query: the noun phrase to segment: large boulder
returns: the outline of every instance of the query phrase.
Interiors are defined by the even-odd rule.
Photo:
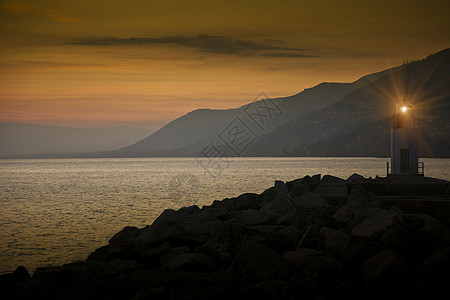
[[[109,240],[109,244],[121,244],[135,239],[140,233],[140,229],[136,228],[138,227],[133,227],[127,226],[117,233]]]
[[[337,183],[345,183],[345,180],[341,178],[330,175],[324,175],[321,180],[320,183],[320,184]]]
[[[346,182],[349,183],[358,183],[366,181],[364,180],[366,179],[362,176],[356,173],[354,173],[346,179]]]
[[[263,208],[259,211],[263,213],[276,223],[283,219],[283,216],[287,214],[293,210],[294,206],[292,203],[292,197],[286,193],[280,193],[271,201],[267,203]]]
[[[183,253],[174,257],[167,262],[162,268],[173,270],[180,270],[201,271],[206,271],[210,270],[214,267],[214,263],[210,257],[204,254],[200,253]]]
[[[403,216],[403,220],[406,228],[409,232],[413,232],[424,227],[432,226],[441,224],[440,223],[440,222],[431,216],[426,214],[421,214],[416,213],[412,214],[404,214]]]
[[[153,223],[152,225],[144,228],[140,233],[136,239],[145,244],[149,244],[170,239],[179,239],[190,240],[194,242],[204,242],[209,236],[208,227],[205,223],[201,223],[200,218],[202,214],[198,210],[194,209],[190,210],[187,208],[184,210],[175,211],[169,209],[164,211]]]
[[[265,203],[264,199],[259,195],[258,194],[250,193],[245,193],[233,199],[234,208],[237,210],[246,210],[250,209],[257,210],[261,208]]]
[[[398,254],[391,250],[385,250],[370,258],[361,264],[361,276],[365,284],[369,289],[378,293],[393,292],[397,293],[405,290],[411,282],[411,274],[409,268]]]
[[[301,248],[294,251],[288,251],[282,256],[291,263],[296,269],[300,271],[306,269],[311,272],[317,273],[321,277],[330,275],[337,271],[341,266],[340,262],[331,256],[324,252],[306,248]]]
[[[348,248],[351,237],[349,233],[339,230],[323,226],[320,230],[319,235],[322,241],[323,247],[330,253],[336,257],[339,258],[343,257]]]
[[[115,277],[132,272],[138,270],[142,268],[136,261],[132,260],[115,259],[111,261],[92,261],[88,262],[81,267],[82,272],[86,279],[91,280],[99,280],[111,278]]]
[[[285,259],[259,242],[253,241],[250,240],[244,243],[240,251],[228,269],[226,276],[245,286],[255,285],[259,282],[271,279],[287,280],[292,272],[291,267]]]
[[[301,196],[302,195],[306,192],[308,192],[312,191],[314,185],[312,181],[312,178],[308,176],[303,177],[305,178],[298,179],[291,181],[287,182],[286,185],[288,189],[289,194],[293,197]]]
[[[237,220],[238,225],[246,226],[250,226],[270,223],[271,219],[271,218],[262,211],[251,209],[246,209],[248,210],[236,211],[231,213],[231,218],[233,218]]]
[[[347,186],[345,180],[329,175],[325,175],[317,186],[314,190],[314,192],[324,198],[329,204],[334,205],[339,205],[348,200],[348,191]]]
[[[11,286],[28,280],[32,278],[31,277],[29,273],[25,267],[21,266],[20,266],[16,268],[16,270],[11,273],[0,275],[0,288]]]
[[[450,278],[449,274],[450,266],[450,246],[439,249],[436,251],[423,261],[418,269],[419,277],[434,289],[444,290],[448,289],[449,280]]]
[[[450,229],[443,224],[437,224],[439,225],[429,226],[420,229],[411,234],[408,245],[408,257],[413,263],[418,265],[425,259],[430,256],[434,252],[445,247],[450,246]]]
[[[283,297],[283,289],[287,286],[287,282],[279,280],[272,279],[270,280],[264,281],[252,286],[243,289],[240,295],[242,298],[249,299],[278,299]]]
[[[387,210],[384,209],[377,212],[373,215],[354,227],[351,233],[353,237],[360,239],[367,239],[380,235],[386,231],[390,228],[398,225],[401,221],[401,213],[394,208]]]
[[[287,286],[284,288],[287,294],[291,295],[291,299],[316,299],[316,295],[319,289],[318,283],[314,280],[310,274],[306,274],[306,272],[299,272],[293,274],[290,279]]]
[[[329,206],[325,199],[314,193],[310,192],[306,192],[306,193],[299,197],[295,197],[292,201],[293,204],[296,208],[301,209],[310,209],[321,208],[325,208]]]
[[[359,186],[355,186],[351,191],[350,195],[347,202],[338,209],[333,216],[337,221],[342,222],[347,222],[352,220],[356,217],[360,219],[357,221],[362,221],[361,217],[367,217],[376,212],[380,207],[380,202],[379,198],[372,193],[366,191],[363,187]]]

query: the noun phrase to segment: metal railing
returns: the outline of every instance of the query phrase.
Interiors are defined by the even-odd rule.
[[[418,169],[417,173],[418,175],[422,175],[423,177],[424,173],[424,162],[420,162],[419,160],[418,165]],[[388,160],[386,167],[386,173],[387,175],[392,174],[391,166],[389,161]]]
[[[418,162],[418,174],[420,175],[424,175],[424,162]]]

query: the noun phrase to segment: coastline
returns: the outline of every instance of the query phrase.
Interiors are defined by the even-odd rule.
[[[19,267],[15,272],[0,276],[0,292],[11,299],[34,297],[49,299],[96,299],[105,296],[111,299],[164,299],[223,298],[260,295],[269,299],[285,299],[301,296],[308,298],[345,296],[350,297],[373,297],[387,294],[425,298],[446,288],[444,283],[449,277],[440,273],[449,265],[450,249],[450,205],[448,181],[428,178],[398,179],[380,178],[370,179],[354,174],[346,180],[328,175],[307,176],[288,182],[276,181],[274,186],[259,194],[244,194],[234,198],[217,201],[201,208],[194,206],[165,211],[149,226],[142,228],[126,227],[111,238],[109,244],[94,251],[86,260],[55,267],[38,268],[31,277],[25,268]]]

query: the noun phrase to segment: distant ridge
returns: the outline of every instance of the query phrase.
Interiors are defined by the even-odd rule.
[[[393,104],[402,97],[406,97],[420,109],[422,137],[422,156],[450,157],[448,121],[449,87],[450,66],[449,61],[449,49],[445,49],[424,59],[412,62],[379,72],[367,75],[352,83],[322,83],[292,96],[272,99],[283,111],[283,117],[266,125],[266,131],[241,155],[246,156],[388,156],[389,148],[388,131]],[[198,156],[201,150],[209,141],[216,140],[220,132],[237,116],[243,112],[244,107],[227,110],[195,110],[171,122],[152,135],[132,145],[109,154],[120,156]],[[406,76],[409,82],[406,86]]]
[[[103,151],[121,147],[143,138],[151,132],[145,129],[137,129],[126,126],[122,126],[107,128],[77,128],[54,126],[44,126],[32,124],[14,123],[0,123],[0,157],[15,156],[13,157],[23,156],[50,155],[79,152]]]
[[[420,155],[424,157],[450,157],[450,49],[445,49],[426,58],[364,76],[352,83],[341,83],[325,82],[294,95],[270,100],[279,112],[279,117],[271,120],[258,128],[253,121],[243,120],[252,134],[252,142],[242,150],[236,151],[223,143],[224,130],[230,128],[240,121],[248,108],[257,105],[267,103],[264,97],[238,108],[225,110],[203,109],[194,110],[170,122],[155,133],[127,146],[116,150],[85,153],[59,154],[44,154],[37,157],[184,157],[201,156],[204,149],[213,143],[228,156],[372,156],[385,157],[389,155],[389,138],[390,120],[394,104],[404,97],[414,104],[418,114],[419,123]]]

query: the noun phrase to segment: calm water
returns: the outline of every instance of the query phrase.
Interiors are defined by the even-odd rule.
[[[209,205],[213,200],[236,196],[245,192],[259,193],[272,186],[275,180],[289,181],[306,175],[329,174],[345,178],[356,172],[366,177],[385,176],[386,158],[231,158],[226,161],[198,161],[192,158],[144,158],[140,159],[48,159],[26,160],[0,160],[0,273],[13,271],[18,265],[25,265],[32,273],[37,266],[58,265],[76,260],[83,260],[95,249],[106,244],[111,236],[125,226],[142,227],[151,223],[165,209],[193,205]],[[450,159],[424,159],[426,176],[450,180]]]

